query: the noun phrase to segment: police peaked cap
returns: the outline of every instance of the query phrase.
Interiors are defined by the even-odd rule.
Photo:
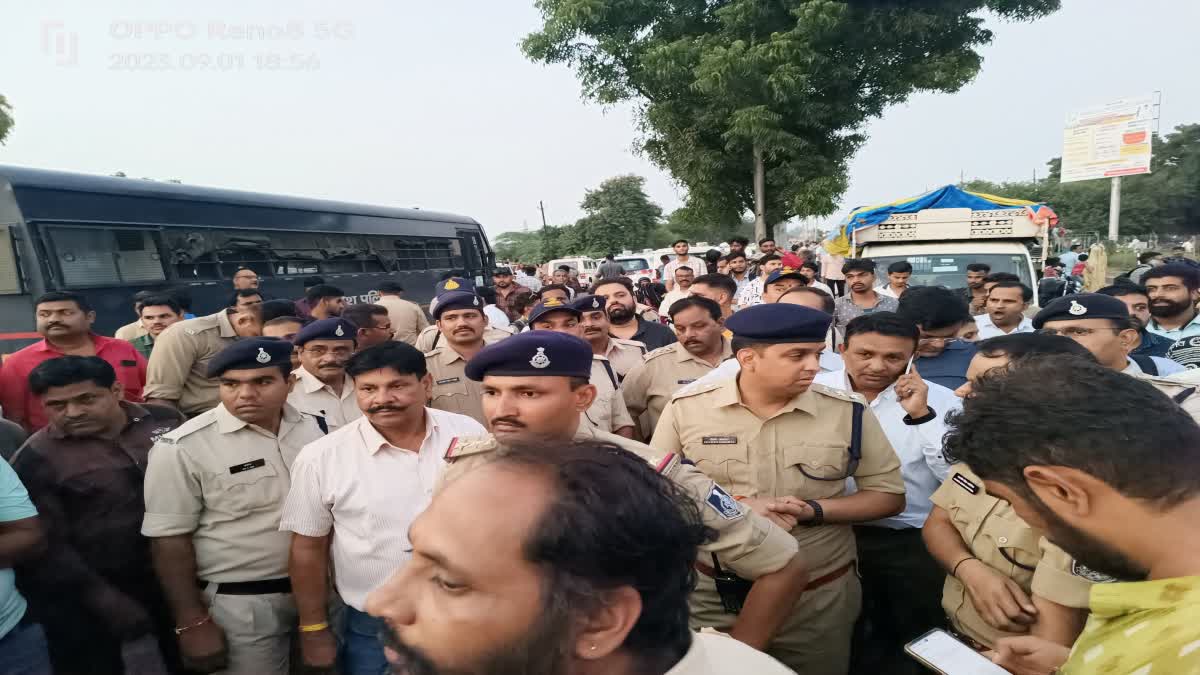
[[[1046,304],[1032,319],[1033,328],[1041,330],[1046,322],[1077,319],[1130,319],[1128,309],[1124,302],[1116,297],[1095,293],[1086,293],[1059,297]]]
[[[276,338],[258,337],[237,340],[217,353],[208,364],[206,375],[210,378],[216,378],[230,370],[249,370],[286,365],[290,368],[293,343]]]
[[[570,334],[545,330],[534,330],[521,333],[485,347],[466,364],[465,373],[470,380],[481,381],[486,375],[511,376],[550,376],[591,378],[593,352],[589,343]]]
[[[797,343],[824,342],[833,317],[821,311],[800,305],[775,303],[755,305],[739,310],[726,320],[725,325],[737,338],[764,344]]]
[[[357,327],[349,321],[338,317],[332,317],[311,322],[300,330],[293,341],[296,346],[302,346],[311,340],[347,340],[352,341],[356,340]]]

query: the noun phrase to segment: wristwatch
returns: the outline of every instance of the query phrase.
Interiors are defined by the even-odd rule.
[[[801,523],[806,526],[819,526],[824,524],[824,516],[823,509],[817,500],[804,500],[804,503],[808,505],[814,512],[813,518],[811,520]]]
[[[936,419],[937,415],[936,411],[931,406],[927,406],[928,410],[927,414],[919,418],[913,418],[907,413],[902,419],[903,423],[911,426],[920,425]]]

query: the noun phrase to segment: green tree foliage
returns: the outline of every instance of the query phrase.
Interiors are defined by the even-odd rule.
[[[954,92],[974,77],[982,64],[976,49],[993,39],[983,20],[983,13],[1009,20],[1032,20],[1057,10],[1060,0],[927,0],[923,2],[859,2],[820,0],[536,0],[544,25],[522,42],[525,54],[534,61],[566,64],[576,71],[586,97],[602,104],[632,101],[639,107],[643,152],[687,187],[689,212],[711,222],[736,223],[751,209],[756,215],[756,232],[765,236],[768,225],[794,216],[831,214],[847,185],[847,162],[863,141],[863,124],[916,91]]]
[[[1154,232],[1162,234],[1200,233],[1200,123],[1177,126],[1171,134],[1153,137],[1151,174],[1122,178],[1121,233],[1130,235]],[[966,184],[968,189],[1044,202],[1050,205],[1060,217],[1060,225],[1072,231],[1106,233],[1109,213],[1110,180],[1099,180],[1059,183],[1061,159],[1056,157],[1048,162],[1048,179],[1037,181],[994,182],[977,179]]]
[[[0,144],[4,144],[5,141],[14,124],[11,106],[3,95],[0,95]]]
[[[496,237],[492,243],[497,255],[498,259],[509,261],[535,261],[541,259],[542,249],[542,235],[540,230],[529,232],[505,232]]]

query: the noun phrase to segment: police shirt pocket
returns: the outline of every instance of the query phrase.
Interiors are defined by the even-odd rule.
[[[1001,518],[997,518],[995,523],[988,528],[992,541],[1001,559],[1011,565],[1015,576],[1020,576],[1022,570],[1028,575],[1026,579],[1030,578],[1041,557],[1038,534],[1024,522]]]
[[[459,396],[466,397],[468,394],[467,384],[464,377],[458,376],[452,376],[434,380],[431,397],[434,401],[439,398]]]
[[[283,495],[279,489],[278,472],[272,464],[256,460],[237,466],[231,467],[217,476],[214,482],[214,494],[206,498],[207,502],[212,503],[217,509],[236,514],[250,512],[267,508],[278,508]]]
[[[805,442],[784,447],[782,453],[784,463],[786,467],[784,487],[789,494],[807,499],[839,496],[843,494],[849,459],[849,453],[846,445],[823,442]]]
[[[685,446],[684,451],[686,458],[694,462],[697,468],[721,486],[738,494],[752,483],[751,479],[747,444],[738,442],[735,437],[703,437]]]

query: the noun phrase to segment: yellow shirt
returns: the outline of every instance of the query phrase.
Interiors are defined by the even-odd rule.
[[[1082,675],[1100,673],[1187,675],[1200,672],[1200,575],[1154,581],[1101,584],[1093,586],[1090,601],[1091,614],[1066,663],[1059,671],[1062,675]]]

